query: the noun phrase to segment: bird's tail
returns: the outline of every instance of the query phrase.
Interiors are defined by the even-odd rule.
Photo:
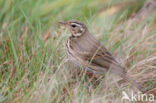
[[[123,80],[126,81],[127,81],[135,87],[140,91],[143,93],[144,93],[143,88],[139,83],[132,79],[127,75],[122,75]]]

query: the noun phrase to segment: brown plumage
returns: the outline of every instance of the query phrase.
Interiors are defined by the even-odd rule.
[[[124,80],[129,82],[133,84],[137,89],[141,90],[141,86],[135,81],[130,78],[126,75],[126,71],[124,67],[120,66],[120,65],[115,59],[112,55],[93,35],[91,35],[87,28],[84,24],[79,21],[75,20],[69,20],[71,21],[63,22],[59,22],[69,28],[71,34],[68,40],[67,39],[66,47],[67,53],[70,59],[77,65],[81,66],[86,69],[94,73],[103,75],[108,71],[123,78]]]

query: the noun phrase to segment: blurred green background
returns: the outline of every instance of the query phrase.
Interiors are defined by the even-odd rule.
[[[144,59],[153,55],[155,51],[154,45],[155,37],[153,37],[155,32],[155,15],[149,16],[143,20],[140,19],[135,25],[133,22],[131,27],[130,22],[140,10],[141,11],[145,4],[145,0],[0,0],[0,102],[8,103],[11,102],[21,102],[25,103],[27,102],[31,103],[36,102],[41,103],[45,102],[52,103],[69,102],[73,102],[74,95],[73,93],[74,89],[68,84],[72,78],[67,75],[71,71],[64,64],[62,68],[62,64],[66,55],[65,51],[64,44],[68,36],[65,34],[68,34],[67,30],[62,30],[58,24],[58,21],[64,21],[72,19],[76,19],[81,21],[85,23],[93,34],[112,52],[119,56],[118,57],[122,56],[125,58],[134,53],[134,57],[130,58],[130,63],[125,64],[129,69],[139,62],[139,60]],[[79,86],[77,92],[76,96],[80,102],[88,102],[92,98],[91,94],[96,94],[93,88],[93,92],[89,93],[85,89],[89,86],[84,83],[85,79],[83,77],[79,80],[77,75],[74,80],[75,86],[77,82],[84,86]],[[145,25],[149,31],[145,33],[149,34],[142,36],[141,35],[142,39],[140,39],[140,32],[143,32],[145,29]],[[64,94],[64,87],[71,93],[67,94]],[[56,72],[60,70],[61,67],[62,72]],[[147,37],[151,38],[146,41]],[[144,8],[143,11],[144,14]]]

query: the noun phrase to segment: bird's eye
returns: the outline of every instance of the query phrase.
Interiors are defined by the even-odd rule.
[[[70,25],[74,28],[77,26],[74,24]]]

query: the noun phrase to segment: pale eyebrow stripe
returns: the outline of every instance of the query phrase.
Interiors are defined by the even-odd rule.
[[[80,27],[82,27],[82,26],[76,23],[70,23],[76,25]]]

